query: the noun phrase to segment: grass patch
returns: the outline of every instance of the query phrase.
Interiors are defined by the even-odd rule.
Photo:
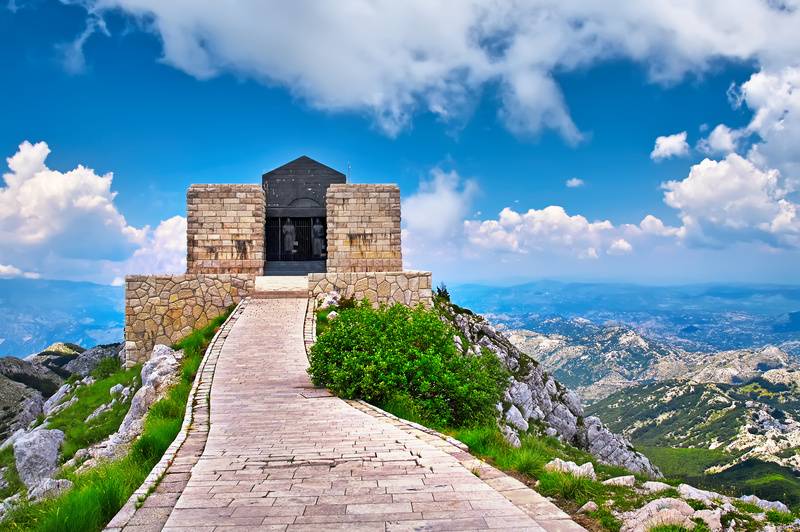
[[[119,370],[115,373],[89,386],[80,386],[64,400],[70,400],[73,396],[78,398],[77,402],[54,416],[50,419],[48,429],[59,429],[65,433],[65,441],[61,449],[61,457],[62,461],[69,459],[79,450],[99,441],[116,431],[127,413],[130,405],[119,401],[107,412],[88,422],[84,420],[98,408],[111,400],[110,389],[117,384],[121,384],[125,387],[137,384],[142,366],[137,366],[128,370]]]
[[[655,465],[659,468],[665,477],[691,477],[702,476],[709,467],[730,463],[736,456],[722,451],[699,448],[636,447],[641,452]]]
[[[5,467],[7,468],[3,476],[4,480],[8,482],[8,486],[0,490],[0,500],[4,499],[18,492],[24,492],[26,488],[19,476],[17,471],[13,453],[13,446],[8,446],[0,452],[0,467]]]
[[[13,509],[0,525],[0,532],[24,530],[33,530],[43,532],[85,532],[100,531],[121,508],[133,492],[138,488],[180,431],[190,391],[205,349],[217,330],[233,309],[231,305],[227,313],[214,319],[206,328],[194,332],[174,347],[184,349],[183,368],[180,381],[169,390],[166,396],[152,407],[145,421],[141,437],[134,443],[128,455],[118,461],[106,463],[82,475],[66,474],[74,483],[73,489],[57,499],[44,501],[33,505],[27,504]],[[112,384],[100,381],[107,395]],[[5,456],[0,452],[0,461]]]
[[[597,496],[603,490],[599,487],[603,485],[586,477],[577,477],[571,474],[558,472],[543,471],[537,476],[540,483],[538,488],[541,493],[550,496],[557,496],[563,499],[575,501],[578,505],[582,505]]]
[[[795,522],[795,517],[793,514],[789,513],[780,512],[776,510],[768,510],[766,513],[766,518],[770,523],[777,524],[789,524]]]

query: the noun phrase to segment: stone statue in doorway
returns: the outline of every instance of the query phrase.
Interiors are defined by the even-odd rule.
[[[283,237],[283,253],[294,253],[295,237],[296,237],[295,226],[291,222],[291,221],[288,217],[282,229]]]
[[[324,252],[325,230],[319,219],[315,217],[312,229],[312,256],[317,257],[321,257]]]

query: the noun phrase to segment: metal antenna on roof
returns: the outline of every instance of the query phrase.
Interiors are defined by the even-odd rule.
[[[348,163],[348,168],[347,179],[347,183],[350,184],[350,171],[351,167],[349,161]]]

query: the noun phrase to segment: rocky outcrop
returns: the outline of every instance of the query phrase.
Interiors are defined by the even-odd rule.
[[[501,333],[481,317],[450,303],[438,303],[442,318],[452,324],[457,332],[454,341],[458,349],[466,355],[471,352],[476,353],[482,348],[488,349],[498,357],[511,374],[502,403],[498,405],[501,429],[508,441],[514,445],[519,445],[519,434],[528,432],[557,437],[563,441],[590,452],[603,463],[624,467],[630,471],[658,478],[662,476],[659,470],[643,455],[634,450],[631,444],[622,436],[609,432],[598,419],[592,417],[584,418],[584,410],[577,394],[563,386],[550,375],[543,371],[536,361],[520,351]]]
[[[41,352],[24,358],[25,361],[45,366],[63,378],[69,378],[70,372],[63,367],[86,350],[76,344],[57,342],[48,347],[47,349]]]
[[[83,377],[89,375],[102,360],[109,357],[116,357],[124,362],[124,343],[115,343],[113,344],[100,345],[87,350],[82,353],[65,365],[64,369],[73,374],[77,374]]]
[[[18,437],[13,445],[16,467],[21,480],[28,488],[32,488],[46,478],[50,478],[58,469],[59,449],[66,435],[60,430],[37,430]]]
[[[114,458],[127,449],[131,442],[141,434],[145,417],[150,407],[164,396],[169,388],[180,376],[180,365],[179,361],[182,357],[182,351],[177,352],[166,346],[161,344],[154,346],[151,357],[143,366],[141,372],[142,386],[132,397],[130,407],[117,432],[85,451],[85,456],[89,458],[78,471],[86,470],[94,466],[98,460]],[[113,390],[112,396],[119,394],[121,402],[126,402],[130,396],[131,389]],[[110,403],[118,400],[115,396]]]
[[[662,473],[642,454],[636,451],[630,443],[620,435],[611,433],[597,418],[584,418],[583,408],[577,394],[563,386],[551,376],[544,372],[536,361],[520,351],[501,333],[481,317],[450,303],[438,303],[442,318],[451,323],[459,333],[452,339],[464,355],[485,348],[494,353],[511,373],[502,403],[496,406],[501,414],[499,422],[506,439],[513,445],[520,445],[519,434],[525,432],[557,437],[563,441],[592,453],[600,462],[623,467],[635,473],[639,473],[660,479]]]
[[[43,401],[42,395],[37,391],[21,383],[11,380],[0,374],[0,442],[4,441],[16,431],[27,426],[32,421],[36,419],[42,411]]]
[[[45,397],[49,397],[55,393],[61,385],[63,379],[51,370],[39,364],[29,362],[13,356],[0,357],[0,374],[12,380],[23,384],[38,391]]]

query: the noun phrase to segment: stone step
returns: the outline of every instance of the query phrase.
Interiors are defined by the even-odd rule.
[[[272,290],[256,291],[250,296],[254,299],[278,299],[295,298],[308,299],[309,295],[309,291],[306,288],[302,290]]]

